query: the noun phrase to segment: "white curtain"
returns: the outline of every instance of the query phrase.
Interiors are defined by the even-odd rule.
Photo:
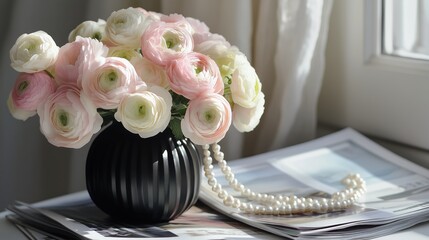
[[[9,115],[5,102],[16,75],[9,65],[8,51],[20,34],[41,29],[51,34],[60,46],[64,44],[69,31],[79,23],[85,20],[94,20],[107,17],[111,11],[129,6],[141,6],[146,9],[167,13],[178,13],[203,20],[212,31],[223,35],[251,59],[261,80],[266,98],[266,109],[260,124],[252,133],[242,134],[232,130],[221,144],[228,160],[263,152],[309,140],[314,137],[317,122],[316,106],[324,68],[324,53],[332,0],[279,0],[273,1],[249,0],[179,0],[145,1],[87,0],[71,1],[43,0],[14,0],[0,2],[0,26],[3,31],[0,53],[0,89],[1,93],[0,106],[0,208],[17,199],[30,202],[68,192],[83,189],[85,185],[84,172],[87,147],[77,150],[58,148],[49,145],[39,131],[37,117],[23,122],[14,119]]]
[[[259,11],[255,38],[254,59],[255,67],[263,82],[263,91],[267,93],[266,110],[259,128],[255,131],[253,136],[246,141],[246,150],[251,150],[250,154],[271,150],[305,141],[314,137],[317,121],[316,116],[317,102],[322,80],[324,67],[324,54],[327,37],[329,18],[332,5],[332,1],[307,0],[303,1],[287,0],[279,1],[260,1]]]

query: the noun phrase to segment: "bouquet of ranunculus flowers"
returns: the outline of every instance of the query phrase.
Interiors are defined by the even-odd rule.
[[[200,145],[218,142],[224,137],[232,124],[241,132],[251,131],[257,126],[264,110],[264,95],[261,91],[261,83],[255,71],[244,54],[235,47],[230,45],[221,35],[210,33],[209,29],[203,22],[177,14],[165,15],[147,11],[141,8],[129,8],[113,12],[107,20],[86,21],[77,26],[69,35],[69,42],[59,48],[50,35],[42,31],[21,35],[10,51],[11,65],[19,74],[8,99],[8,106],[12,115],[17,119],[24,120],[37,114],[40,119],[40,130],[51,144],[62,147],[79,148],[89,142],[92,136],[100,130],[103,124],[114,119],[122,123],[127,130],[144,138],[153,136],[170,127],[177,138],[186,137],[193,142]]]

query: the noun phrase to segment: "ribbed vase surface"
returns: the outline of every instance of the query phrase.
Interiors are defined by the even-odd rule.
[[[193,143],[187,139],[177,140],[169,128],[153,137],[143,138],[126,130],[121,123],[115,122],[102,131],[94,140],[88,153],[86,165],[86,177],[87,189],[94,203],[103,211],[113,217],[125,220],[152,223],[166,222],[177,217],[192,206],[197,201],[201,178],[201,162],[199,154]]]

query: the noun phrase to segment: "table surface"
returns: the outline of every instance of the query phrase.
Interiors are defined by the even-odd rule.
[[[396,233],[375,239],[380,240],[401,240],[405,239],[414,240],[429,240],[429,222],[426,222]],[[6,220],[5,216],[10,213],[7,211],[3,211],[5,212],[0,212],[0,239],[15,240],[25,240],[27,239],[13,224]],[[36,204],[41,205],[55,203],[62,200],[67,198],[68,195],[63,196],[51,199],[38,203]]]

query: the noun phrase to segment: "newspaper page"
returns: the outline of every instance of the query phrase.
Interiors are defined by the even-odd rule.
[[[179,217],[167,223],[155,224],[129,224],[122,222],[115,221],[109,217],[95,206],[86,192],[82,192],[59,205],[42,204],[42,206],[32,206],[22,203],[18,203],[8,208],[13,212],[17,214],[7,217],[30,239],[90,239],[113,240],[162,239],[275,239],[281,239],[279,237],[249,226],[217,213],[203,204],[199,202]]]
[[[365,179],[367,186],[367,192],[363,198],[351,208],[344,211],[324,214],[273,216],[269,216],[245,214],[233,209],[224,206],[212,191],[206,182],[203,183],[200,198],[211,207],[238,220],[282,236],[293,238],[324,238],[328,239],[341,238],[358,238],[382,236],[411,226],[421,222],[429,220],[429,171],[402,158],[389,151],[350,128],[336,133],[299,145],[247,158],[228,162],[239,181],[256,192],[275,194],[288,194],[293,193],[299,196],[328,196],[332,193],[343,188],[341,180],[350,173],[358,173]],[[216,168],[215,172],[219,182],[231,193],[234,191],[221,176],[220,170]],[[234,196],[240,198],[237,192]]]

